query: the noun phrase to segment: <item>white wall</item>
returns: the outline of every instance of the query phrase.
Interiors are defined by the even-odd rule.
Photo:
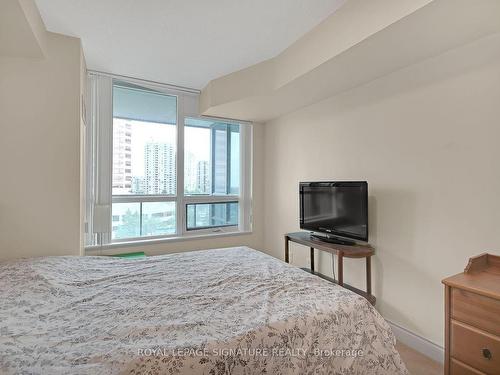
[[[469,257],[487,251],[500,255],[500,178],[498,141],[500,137],[500,40],[498,35],[446,53],[438,57],[399,71],[341,95],[307,107],[265,124],[265,250],[275,256],[283,259],[283,233],[298,230],[298,182],[304,180],[365,180],[369,181],[370,242],[377,248],[373,263],[374,294],[377,298],[377,307],[386,318],[442,346],[444,334],[443,277],[463,271]],[[344,275],[346,282],[364,288],[364,262],[347,260]],[[308,261],[306,247],[291,246],[293,264],[306,266]],[[331,259],[328,253],[319,258],[321,271],[331,275]]]
[[[78,255],[81,251],[80,216],[80,112],[81,70],[84,64],[79,39],[51,33],[47,33],[45,56],[40,58],[0,57],[0,259],[48,255]]]

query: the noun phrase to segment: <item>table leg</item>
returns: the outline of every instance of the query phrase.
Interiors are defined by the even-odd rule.
[[[288,263],[289,263],[289,240],[288,236],[285,236],[285,262]]]
[[[310,249],[310,268],[313,273],[314,271],[314,249],[312,246]]]
[[[366,282],[367,292],[370,296],[371,292],[371,256],[367,256],[369,257],[366,257]]]
[[[338,285],[343,286],[343,253],[344,252],[340,251],[338,253]]]

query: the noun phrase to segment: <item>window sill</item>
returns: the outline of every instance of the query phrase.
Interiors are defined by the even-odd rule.
[[[235,231],[233,232],[214,233],[191,235],[172,237],[149,239],[145,239],[122,242],[109,243],[101,246],[97,245],[89,246],[85,247],[85,255],[107,255],[113,254],[112,250],[119,248],[124,248],[144,246],[166,243],[181,242],[185,241],[207,239],[223,237],[231,237],[252,234],[252,231]],[[103,251],[107,252],[104,254]]]

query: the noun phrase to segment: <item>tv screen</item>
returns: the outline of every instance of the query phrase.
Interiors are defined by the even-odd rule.
[[[368,185],[366,181],[358,181],[354,182],[301,182],[299,186],[300,206],[300,228],[309,231],[326,233],[332,235],[364,241],[368,241]]]

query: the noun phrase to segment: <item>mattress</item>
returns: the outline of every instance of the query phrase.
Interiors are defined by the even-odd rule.
[[[395,339],[388,324],[364,298],[265,254],[246,247],[233,248],[188,252],[134,259],[103,257],[46,257],[0,262],[0,374],[13,374],[283,374],[408,374],[395,346]]]

